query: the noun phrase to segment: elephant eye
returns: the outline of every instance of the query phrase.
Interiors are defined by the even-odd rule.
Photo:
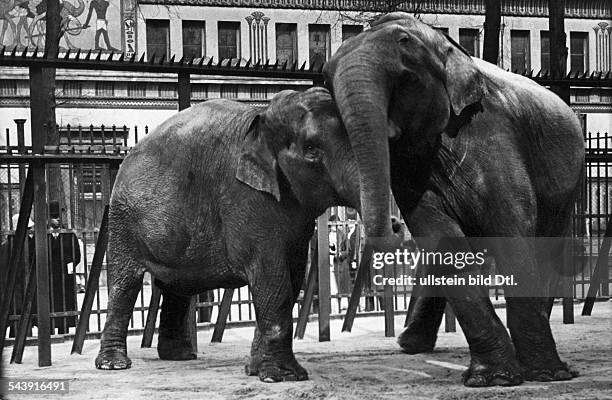
[[[309,160],[312,161],[319,161],[322,157],[323,154],[321,149],[310,143],[304,145],[304,157]]]

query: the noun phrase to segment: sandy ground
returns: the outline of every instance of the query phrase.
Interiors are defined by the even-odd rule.
[[[319,343],[317,322],[310,323],[304,340],[296,341],[294,347],[297,358],[310,373],[310,381],[269,384],[260,382],[257,377],[247,377],[244,373],[245,358],[249,351],[253,328],[233,328],[226,331],[223,344],[210,344],[211,331],[199,332],[198,360],[183,362],[159,361],[155,348],[140,349],[140,337],[128,337],[128,350],[133,362],[132,369],[123,371],[98,371],[93,364],[99,345],[97,340],[86,341],[82,355],[69,355],[71,343],[53,344],[53,367],[37,367],[36,347],[27,347],[22,365],[5,365],[5,375],[14,378],[70,379],[69,395],[12,395],[14,399],[38,398],[97,399],[361,399],[494,399],[517,398],[542,399],[612,399],[612,301],[596,303],[591,317],[580,317],[581,305],[576,305],[575,325],[562,325],[560,304],[555,306],[551,322],[561,357],[580,372],[581,376],[569,382],[541,383],[528,382],[513,388],[469,389],[460,384],[461,374],[470,361],[467,345],[462,332],[440,334],[436,352],[412,356],[400,353],[394,338],[384,338],[383,317],[357,318],[352,333],[340,333],[341,321],[331,321],[332,342]],[[396,317],[396,334],[401,331],[403,317]],[[505,322],[505,309],[497,309],[498,314]],[[4,359],[10,358],[10,347],[5,350]]]

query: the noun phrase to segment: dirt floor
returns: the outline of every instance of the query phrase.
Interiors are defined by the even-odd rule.
[[[70,389],[68,396],[49,395],[48,398],[91,399],[332,399],[490,399],[522,398],[535,399],[612,399],[612,301],[596,303],[591,317],[580,317],[581,304],[576,306],[575,325],[562,325],[560,304],[555,306],[551,320],[559,351],[563,359],[580,372],[581,376],[569,382],[543,383],[528,382],[512,388],[469,389],[460,384],[462,372],[469,363],[468,349],[462,333],[440,333],[436,352],[412,356],[400,353],[394,338],[384,338],[383,317],[357,318],[352,333],[340,333],[341,321],[332,321],[332,342],[318,343],[317,322],[309,323],[305,339],[294,342],[296,357],[310,373],[310,381],[269,384],[260,382],[257,377],[247,377],[244,373],[245,358],[248,354],[253,328],[228,328],[222,344],[210,344],[211,331],[199,332],[199,352],[197,360],[185,362],[159,361],[155,348],[140,349],[140,337],[128,337],[128,350],[133,362],[132,369],[123,371],[98,371],[92,365],[98,349],[97,339],[85,342],[83,355],[69,355],[71,343],[53,344],[53,367],[37,368],[36,347],[27,347],[22,365],[4,365],[6,377],[69,379]],[[12,395],[13,399],[46,398],[41,395]],[[404,317],[396,317],[396,333],[400,332]],[[497,309],[498,314],[505,322],[505,309]],[[11,348],[6,348],[4,358],[10,357]]]

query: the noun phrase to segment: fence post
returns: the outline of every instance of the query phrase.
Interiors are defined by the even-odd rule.
[[[177,86],[178,98],[178,107],[180,111],[190,107],[190,98],[191,94],[190,79],[190,73],[178,73],[178,82]],[[189,333],[191,339],[193,352],[197,352],[197,330],[196,309],[197,295],[191,297],[189,305],[188,325]]]
[[[13,119],[17,126],[17,130],[18,152],[20,154],[25,154],[25,142],[24,125],[27,119]],[[20,194],[23,195],[25,185],[26,173],[25,164],[20,163],[18,169],[19,167],[19,172]]]
[[[317,219],[317,231],[318,239],[317,239],[319,279],[318,289],[319,309],[319,341],[330,341],[330,314],[331,310],[330,279],[329,250],[328,223],[330,213],[329,209]]]
[[[45,169],[45,164],[31,164],[30,167],[33,171],[34,191],[34,207],[37,289],[38,339],[38,366],[51,366],[51,336],[49,275],[48,258],[47,225],[47,201]],[[46,141],[45,100],[43,71],[41,67],[31,67],[29,72],[30,76],[30,93],[32,132],[32,148],[34,154],[43,154]]]

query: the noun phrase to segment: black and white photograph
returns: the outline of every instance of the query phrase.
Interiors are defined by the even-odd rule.
[[[601,0],[0,0],[0,399],[230,399],[234,400],[523,399],[612,399],[612,3]]]

